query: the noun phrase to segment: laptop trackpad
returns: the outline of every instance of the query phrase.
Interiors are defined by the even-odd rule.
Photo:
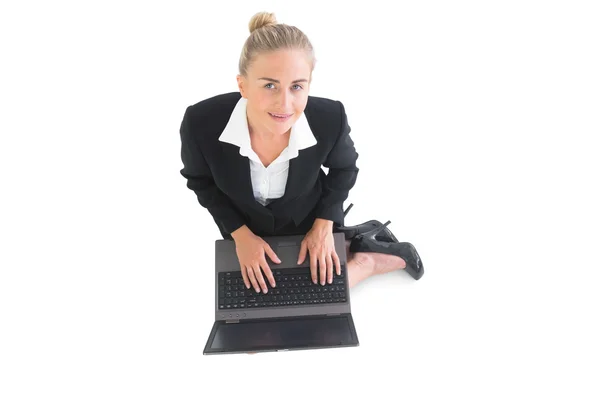
[[[300,251],[300,246],[294,245],[292,246],[278,246],[276,250],[274,250],[282,262],[282,265],[296,266],[300,266],[309,265],[310,259],[308,251],[307,256],[303,264],[297,265],[297,263]]]

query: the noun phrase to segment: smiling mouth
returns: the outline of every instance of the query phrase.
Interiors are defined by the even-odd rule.
[[[279,114],[271,113],[269,112],[270,115],[276,118],[286,119],[287,118],[293,115],[294,114]]]

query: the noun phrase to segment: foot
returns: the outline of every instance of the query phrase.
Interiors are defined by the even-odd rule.
[[[359,252],[357,253],[353,253],[350,262],[348,262],[348,276],[350,289],[358,284],[358,283],[367,278],[374,275],[381,274],[404,268],[406,267],[405,261],[401,258],[397,256],[370,252]]]
[[[359,252],[353,254],[353,258],[361,267],[370,270],[372,275],[387,273],[396,270],[406,268],[406,262],[400,257],[393,255],[369,252]]]

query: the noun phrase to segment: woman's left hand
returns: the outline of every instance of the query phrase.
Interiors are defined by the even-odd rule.
[[[311,229],[306,235],[301,244],[298,264],[303,264],[308,250],[310,257],[310,266],[313,283],[317,284],[317,262],[320,281],[321,285],[324,285],[326,280],[331,284],[333,279],[333,267],[335,263],[337,276],[341,274],[341,270],[340,261],[335,249],[333,233],[333,221],[317,218],[314,223]]]

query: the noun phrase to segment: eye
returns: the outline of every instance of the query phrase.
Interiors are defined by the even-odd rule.
[[[295,91],[298,91],[303,89],[303,86],[299,85],[300,84],[297,84],[293,85]],[[274,83],[268,83],[263,87],[269,89],[273,88],[274,90]],[[270,85],[273,85],[273,87],[268,86]]]

